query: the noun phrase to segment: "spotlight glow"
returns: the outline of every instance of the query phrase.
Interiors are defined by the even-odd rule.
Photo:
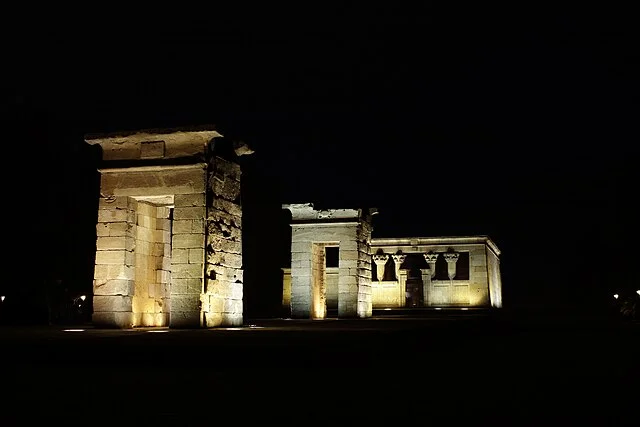
[[[85,329],[65,329],[64,332],[81,332],[85,331]]]
[[[463,308],[460,309],[464,311],[468,310],[468,308],[467,307],[463,307]]]
[[[165,333],[169,331],[167,330],[150,330],[146,332],[153,333]]]
[[[614,294],[613,296],[616,300],[617,298],[618,300],[619,296],[618,294]]]
[[[84,301],[86,300],[86,295],[81,295],[80,298],[83,302]]]
[[[435,310],[442,310],[442,308],[440,307],[436,307]]]
[[[3,302],[4,302],[5,298],[5,296],[0,296],[0,301]]]
[[[638,290],[636,291],[639,296],[640,294],[640,290]],[[3,299],[5,298],[3,297],[2,297]]]
[[[383,310],[387,311],[391,311],[391,308],[386,308]]]

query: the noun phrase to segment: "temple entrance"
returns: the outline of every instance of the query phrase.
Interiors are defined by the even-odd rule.
[[[408,272],[406,284],[405,301],[405,307],[421,307],[424,305],[423,286],[421,273],[420,269],[411,268]]]

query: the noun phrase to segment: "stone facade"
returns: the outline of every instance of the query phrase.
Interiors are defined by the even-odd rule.
[[[357,293],[356,314],[361,317],[370,317],[372,308],[417,307],[490,307],[498,308],[502,306],[502,290],[499,260],[500,252],[495,243],[487,236],[441,237],[417,238],[372,238],[370,217],[363,221],[360,210],[344,210],[316,211],[311,204],[283,206],[292,212],[292,265],[290,269],[283,269],[283,308],[294,317],[322,318],[313,309],[314,304],[329,304],[316,295],[318,291],[327,295],[338,295],[338,317],[347,317],[352,314],[353,302]],[[329,280],[329,268],[322,269],[314,258],[315,245],[335,244],[340,241],[340,261],[339,276],[337,280]],[[347,211],[354,222],[334,223],[326,221],[336,211],[346,216]],[[360,223],[365,224],[359,234],[354,230]],[[357,263],[352,261],[356,256],[352,248],[358,248]],[[356,265],[357,270],[349,270],[351,265]]]
[[[328,298],[333,302],[337,300],[337,312],[339,317],[370,317],[372,313],[371,284],[371,253],[370,249],[371,231],[371,212],[355,209],[316,210],[311,203],[282,205],[292,213],[291,265],[290,273],[285,270],[284,281],[291,283],[287,287],[289,295],[283,295],[283,300],[289,301],[290,315],[295,318],[321,319],[326,317]],[[325,248],[330,246],[339,248],[339,264],[336,275],[334,272],[329,280],[325,260]],[[328,290],[329,285],[337,284],[337,289]]]
[[[242,247],[239,155],[252,153],[245,145],[227,143],[214,128],[154,130],[102,135],[87,135],[85,139],[88,144],[98,144],[102,150],[102,160],[95,263],[93,323],[98,326],[125,328],[144,326],[168,326],[178,328],[208,327],[242,324]]]
[[[494,242],[487,236],[464,236],[460,237],[400,238],[371,238],[371,250],[379,260],[386,256],[389,262],[393,262],[398,274],[390,280],[377,274],[372,282],[374,299],[373,303],[375,308],[412,306],[441,307],[493,307],[498,308],[502,306],[502,289],[499,260],[500,251]],[[419,285],[417,291],[408,289],[407,279]],[[438,265],[442,266],[438,275]],[[389,295],[397,295],[396,300]]]

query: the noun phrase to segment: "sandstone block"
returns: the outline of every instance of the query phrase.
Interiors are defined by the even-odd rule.
[[[212,207],[217,210],[220,210],[234,216],[241,217],[242,215],[242,210],[241,205],[225,199],[219,198],[214,198],[212,203]]]
[[[175,234],[173,237],[173,249],[196,248],[203,248],[205,243],[203,234],[197,234],[194,233],[190,234]]]
[[[206,215],[206,208],[203,206],[199,207],[176,207],[174,210],[174,220],[199,219],[204,219]]]
[[[189,260],[189,250],[191,249],[185,248],[174,248],[176,247],[172,248],[171,259],[172,262],[178,264],[187,264]]]
[[[175,208],[190,207],[205,207],[205,193],[183,194],[176,194],[174,197],[174,204]]]
[[[199,295],[203,289],[203,283],[202,279],[192,278],[173,278],[171,282],[171,289],[172,295],[197,294]]]
[[[204,264],[205,258],[205,252],[204,248],[199,248],[195,249],[188,249],[189,253],[188,254],[188,263],[191,264]]]
[[[103,279],[101,280],[94,280],[93,293],[95,295],[103,296],[104,295],[113,295],[132,296],[134,291],[134,280],[116,279]]]
[[[199,294],[172,294],[171,299],[171,311],[172,317],[174,312],[200,312],[200,307],[201,303]]]
[[[181,278],[194,278],[199,279],[203,277],[203,264],[184,264],[172,263],[171,276],[173,280]]]
[[[114,312],[132,312],[132,297],[128,296],[112,295],[94,295],[93,300],[93,308],[94,312],[103,312],[107,311]]]

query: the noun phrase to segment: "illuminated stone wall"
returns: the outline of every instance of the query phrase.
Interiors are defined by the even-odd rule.
[[[211,159],[209,171],[208,197],[210,201],[207,211],[206,230],[208,243],[206,253],[206,285],[203,297],[203,310],[205,317],[206,326],[210,327],[223,325],[241,325],[243,309],[242,230],[242,212],[240,202],[240,182],[241,174],[240,165],[216,156]]]
[[[501,308],[502,306],[502,286],[500,268],[500,262],[497,254],[493,250],[487,249],[488,272],[490,301],[492,307]]]
[[[94,280],[94,310],[92,320],[98,326],[126,328],[138,326],[164,326],[183,328],[242,324],[242,263],[240,187],[240,168],[236,157],[253,152],[244,145],[213,141],[221,134],[212,129],[195,130],[158,130],[105,135],[88,135],[85,139],[88,143],[101,145],[102,153],[100,196],[97,230],[97,244]]]
[[[399,281],[384,281],[382,282],[372,281],[372,300],[373,308],[385,308],[402,307],[404,304],[404,292],[401,292]]]
[[[169,218],[170,208],[162,206],[158,207],[147,202],[137,201],[135,235],[135,271],[134,290],[132,300],[133,322],[134,326],[167,326],[169,321],[168,300],[170,296],[169,288],[170,280],[170,273],[171,235]]]
[[[500,307],[502,299],[499,260],[500,252],[494,242],[486,236],[465,236],[461,237],[399,238],[372,238],[371,249],[382,262],[385,254],[396,262],[397,254],[419,254],[425,258],[426,263],[421,267],[424,290],[424,306]],[[401,280],[374,283],[373,301],[374,307],[390,307],[403,306],[402,296],[403,292]],[[456,276],[458,255],[465,252],[469,254],[469,277],[462,279]],[[435,279],[435,260],[439,257],[448,258],[447,265],[449,280]],[[395,305],[393,295],[396,291],[399,299]]]
[[[325,267],[326,305],[327,310],[338,310],[339,290],[338,286],[339,276],[339,267]],[[282,303],[283,309],[286,314],[290,315],[291,295],[291,268],[282,268],[283,274],[283,298]]]
[[[326,313],[327,293],[334,294],[333,289],[327,292],[326,268],[320,260],[320,253],[324,254],[324,246],[338,246],[339,252],[337,287],[337,308],[339,317],[368,317],[372,314],[371,291],[371,257],[369,242],[371,235],[370,216],[365,215],[361,210],[346,209],[336,210],[315,210],[312,204],[296,204],[282,206],[292,212],[291,279],[291,316],[298,318],[323,318]],[[325,297],[323,303],[320,299],[323,292]],[[321,282],[324,291],[318,291]]]

